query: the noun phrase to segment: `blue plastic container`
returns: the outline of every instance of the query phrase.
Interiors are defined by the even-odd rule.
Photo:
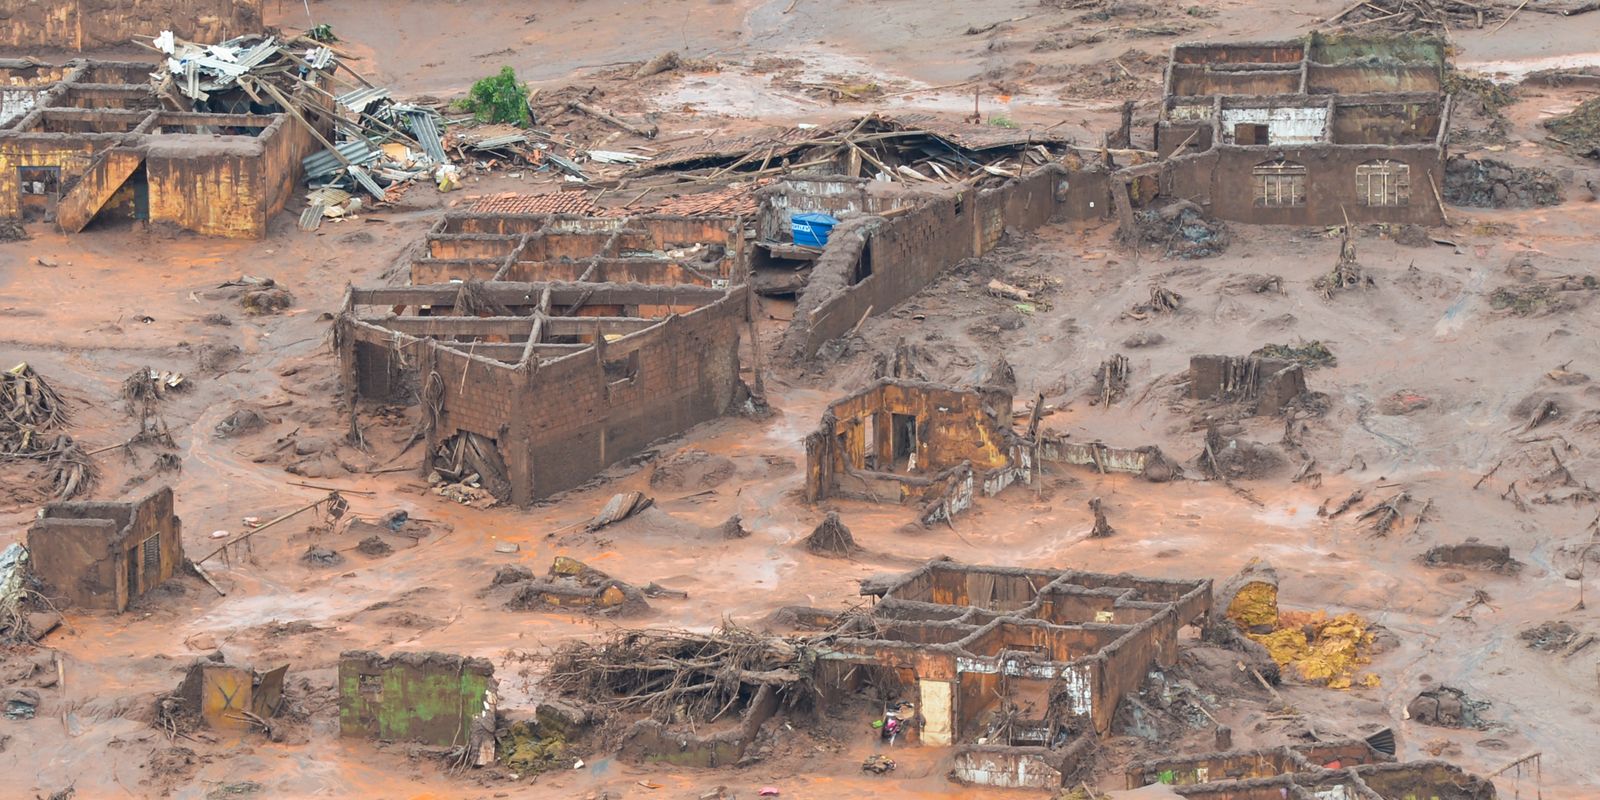
[[[792,213],[791,220],[794,242],[798,245],[816,248],[821,248],[826,245],[832,228],[839,223],[839,220],[827,214],[819,213]]]

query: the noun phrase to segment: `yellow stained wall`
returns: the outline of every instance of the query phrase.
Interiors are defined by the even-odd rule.
[[[82,174],[92,161],[96,148],[92,141],[73,137],[52,137],[48,138],[13,138],[0,140],[0,217],[15,217],[20,213],[22,197],[17,172],[18,167],[60,167],[63,185],[72,177]]]
[[[273,215],[282,209],[294,187],[298,171],[298,139],[285,125],[287,120],[281,117],[258,136],[219,144],[216,137],[205,135],[167,135],[149,149],[146,159],[151,222],[165,222],[206,235],[234,238],[262,238]],[[184,146],[191,138],[194,146]]]

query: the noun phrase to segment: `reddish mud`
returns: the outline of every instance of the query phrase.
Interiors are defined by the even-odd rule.
[[[1514,479],[1523,490],[1549,466],[1523,429],[1528,396],[1554,392],[1566,405],[1561,460],[1580,483],[1600,472],[1596,433],[1576,420],[1596,407],[1594,384],[1557,385],[1552,369],[1597,375],[1590,293],[1575,293],[1576,307],[1521,316],[1492,307],[1491,293],[1525,273],[1594,275],[1596,205],[1570,176],[1566,205],[1519,212],[1450,208],[1451,226],[1431,232],[1455,245],[1408,248],[1369,234],[1357,240],[1358,258],[1377,286],[1324,299],[1312,284],[1338,260],[1339,241],[1309,230],[1232,226],[1234,245],[1220,258],[1181,262],[1113,246],[1110,229],[1053,225],[949,274],[891,314],[867,321],[849,355],[814,368],[764,365],[773,416],[706,423],[661,450],[689,445],[732,460],[736,474],[706,494],[652,491],[648,468],[614,469],[606,482],[530,510],[465,508],[431,494],[414,471],[304,478],[255,460],[284,435],[335,443],[343,434],[328,323],[346,284],[377,282],[454,197],[415,187],[405,207],[303,233],[285,212],[263,242],[232,242],[111,227],[68,238],[35,223],[30,241],[0,244],[0,367],[27,360],[73,402],[73,435],[91,447],[115,446],[138,428],[117,398],[123,378],[141,366],[186,372],[194,387],[162,402],[184,469],[152,475],[150,449],[101,453],[95,499],[119,499],[171,480],[191,558],[215,549],[211,533],[299,508],[338,486],[363,520],[404,509],[434,530],[421,540],[384,536],[395,552],[375,558],[356,551],[359,536],[322,533],[310,513],[258,536],[251,557],[206,565],[227,597],[186,576],[122,616],[76,612],[44,643],[61,654],[65,683],[47,690],[35,720],[0,722],[0,796],[44,796],[72,785],[80,797],[197,797],[246,780],[279,797],[693,797],[722,784],[744,797],[769,784],[791,797],[1014,797],[948,783],[948,755],[936,749],[896,749],[897,771],[877,778],[857,769],[877,743],[863,718],[859,736],[825,744],[798,735],[770,760],[744,770],[696,771],[591,759],[584,768],[509,784],[452,774],[406,747],[340,739],[333,685],[340,650],[438,650],[492,659],[509,709],[538,700],[536,657],[568,639],[633,624],[707,630],[727,620],[752,626],[780,605],[840,608],[858,602],[857,580],[943,555],[970,562],[1223,579],[1255,557],[1275,564],[1287,608],[1361,612],[1394,632],[1399,642],[1369,665],[1382,684],[1342,691],[1289,684],[1281,693],[1323,731],[1353,733],[1375,724],[1397,728],[1402,759],[1441,754],[1480,775],[1536,750],[1549,796],[1586,796],[1600,783],[1593,750],[1598,653],[1560,657],[1528,649],[1516,634],[1551,619],[1600,633],[1596,610],[1576,610],[1575,547],[1589,543],[1594,504],[1515,504],[1501,496]],[[454,95],[504,63],[552,90],[669,47],[715,64],[608,89],[661,117],[665,140],[791,120],[827,121],[881,106],[965,112],[971,86],[837,105],[772,84],[758,57],[799,58],[798,84],[863,74],[898,92],[978,79],[982,114],[1075,125],[1095,144],[1123,97],[1155,100],[1161,73],[1126,60],[1127,83],[1088,86],[1074,77],[1134,49],[1159,57],[1174,40],[1284,37],[1303,33],[1346,2],[1208,2],[1171,37],[1124,36],[1057,50],[1037,44],[1072,28],[1042,3],[686,2],[426,3],[312,2],[313,19],[332,24],[362,71],[403,95]],[[1292,483],[1294,465],[1231,489],[1214,482],[1149,483],[1064,467],[978,504],[949,528],[917,529],[912,508],[833,501],[863,551],[850,560],[819,558],[797,546],[828,510],[800,503],[804,438],[831,400],[866,383],[871,359],[903,337],[927,354],[931,379],[961,382],[1002,354],[1017,372],[1017,407],[1041,390],[1057,409],[1043,426],[1119,446],[1157,445],[1195,471],[1201,408],[1172,383],[1195,353],[1245,354],[1265,344],[1321,340],[1339,360],[1307,375],[1330,407],[1299,436],[1323,483]],[[290,695],[309,716],[280,743],[233,734],[180,743],[203,756],[182,780],[151,774],[151,754],[173,744],[150,723],[156,694],[175,688],[187,663],[217,650],[237,665],[290,665]],[[653,614],[634,620],[503,610],[477,596],[503,563],[543,572],[555,555],[570,555],[638,586],[654,581],[690,597],[652,600]],[[1528,12],[1497,33],[1461,31],[1459,59],[1509,74],[1539,58],[1591,58],[1593,25]],[[1529,88],[1509,111],[1510,137],[1494,158],[1591,175],[1595,169],[1547,150],[1537,122],[1584,99],[1579,91]],[[1403,707],[1427,681],[1449,683],[1491,702],[1488,731],[1434,729],[1403,719]],[[1402,486],[1432,510],[1377,538],[1352,517],[1319,518],[1317,507],[1361,487],[1378,496]],[[1430,547],[1471,537],[1507,546],[1527,566],[1517,575],[1424,567],[1416,558]],[[675,524],[580,530],[614,491],[650,493]],[[244,274],[272,277],[296,296],[292,309],[252,318],[215,288]],[[370,454],[335,448],[340,458],[378,467],[414,465],[409,420],[368,428]],[[42,497],[22,473],[8,468],[0,501],[0,544],[20,540]],[[1239,748],[1281,744],[1261,692],[1220,711]],[[1049,309],[1025,314],[981,291],[988,278],[1054,280]],[[1095,366],[1119,351],[1132,361],[1129,396],[1108,409],[1088,404]],[[1123,317],[1157,283],[1184,296],[1179,313],[1136,322]],[[240,401],[267,408],[268,427],[231,439],[212,432]],[[533,176],[469,181],[466,195],[550,188]],[[1118,741],[1095,777],[1106,790],[1122,786],[1116,766],[1143,746]],[[771,353],[792,305],[764,303],[763,352]],[[1429,407],[1406,415],[1383,414],[1381,401],[1402,390],[1428,398]],[[1117,536],[1090,540],[1089,497],[1102,497]],[[1281,419],[1247,419],[1242,436],[1272,444],[1284,435]],[[301,4],[267,2],[269,24],[303,27]],[[343,564],[314,568],[299,559],[312,543],[340,551]],[[1246,274],[1280,275],[1282,293],[1238,289]],[[724,541],[713,529],[737,512],[751,537]],[[1123,344],[1140,330],[1165,337],[1151,348]],[[1480,588],[1490,603],[1461,612]]]

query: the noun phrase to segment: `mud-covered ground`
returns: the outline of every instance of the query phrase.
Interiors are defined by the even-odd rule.
[[[215,549],[214,531],[242,532],[244,517],[271,519],[341,487],[362,520],[400,509],[421,520],[420,537],[384,535],[393,553],[369,556],[310,513],[260,534],[249,557],[207,565],[226,597],[191,576],[176,580],[123,616],[75,613],[44,643],[61,654],[60,681],[48,651],[0,652],[0,679],[43,696],[34,720],[0,720],[0,794],[206,798],[253,780],[267,797],[697,796],[721,784],[743,797],[771,784],[787,797],[1010,796],[955,787],[937,750],[896,749],[897,771],[875,778],[857,768],[876,743],[865,718],[839,738],[783,740],[771,759],[744,770],[690,771],[589,758],[585,768],[510,782],[453,774],[409,747],[339,739],[333,683],[340,650],[439,650],[492,659],[509,709],[537,699],[537,657],[562,641],[630,624],[707,630],[726,620],[753,626],[781,605],[840,608],[858,601],[857,580],[945,555],[964,561],[1222,579],[1257,557],[1277,567],[1287,608],[1362,613],[1395,634],[1369,666],[1380,685],[1344,691],[1287,684],[1282,696],[1324,735],[1396,728],[1403,759],[1440,754],[1479,774],[1539,750],[1547,796],[1585,796],[1600,782],[1592,751],[1600,647],[1567,656],[1529,648],[1519,633],[1550,620],[1600,634],[1596,611],[1578,610],[1580,558],[1600,509],[1585,491],[1600,473],[1594,290],[1597,208],[1583,182],[1596,169],[1548,148],[1538,123],[1588,97],[1582,90],[1523,87],[1501,130],[1473,139],[1470,154],[1551,170],[1566,186],[1564,205],[1520,211],[1450,208],[1451,225],[1429,232],[1449,245],[1401,246],[1389,231],[1362,230],[1355,249],[1372,286],[1325,297],[1314,285],[1337,261],[1340,242],[1317,229],[1230,227],[1232,244],[1222,256],[1190,262],[1113,245],[1110,226],[1049,226],[950,273],[813,364],[764,364],[772,417],[714,421],[660,447],[663,456],[689,446],[729,460],[733,473],[679,487],[651,486],[652,465],[613,470],[606,482],[529,511],[469,509],[429,493],[402,450],[413,418],[365,419],[368,451],[345,447],[328,323],[346,284],[379,281],[444,208],[466,195],[541,189],[542,177],[487,177],[454,196],[414,187],[400,207],[301,233],[293,204],[259,243],[110,227],[67,238],[35,223],[30,241],[0,244],[0,366],[26,360],[68,397],[75,437],[93,449],[119,444],[138,430],[119,398],[122,380],[141,366],[185,372],[192,387],[160,402],[183,469],[155,473],[156,447],[102,452],[95,498],[126,498],[171,481],[191,558]],[[1298,36],[1348,4],[1197,0],[1180,8],[1119,2],[1103,20],[1070,3],[580,2],[526,3],[312,2],[314,20],[332,23],[360,70],[403,95],[451,96],[506,63],[547,90],[593,82],[624,112],[655,115],[668,142],[779,121],[823,122],[878,107],[968,112],[976,89],[983,116],[1068,125],[1097,143],[1124,97],[1152,117],[1165,50],[1175,41]],[[865,384],[873,358],[904,338],[931,379],[970,381],[1003,356],[1016,372],[1018,410],[1040,391],[1054,408],[1043,427],[1120,446],[1158,445],[1196,476],[1205,418],[1228,412],[1182,397],[1189,356],[1322,341],[1338,359],[1307,374],[1326,411],[1299,419],[1290,442],[1282,418],[1241,419],[1230,435],[1268,445],[1284,463],[1251,479],[1154,484],[1067,468],[985,500],[948,528],[915,528],[913,509],[846,502],[810,508],[799,501],[804,437],[830,400]],[[291,667],[284,741],[209,732],[174,742],[151,725],[155,696],[176,687],[188,662],[218,651],[235,664]],[[503,610],[479,595],[499,566],[516,563],[542,573],[555,555],[571,555],[627,581],[687,591],[633,620]],[[1592,19],[1524,13],[1500,31],[1453,31],[1460,64],[1508,74],[1595,61]],[[1204,686],[1240,747],[1277,745],[1294,732],[1266,692],[1232,679]],[[1436,682],[1489,702],[1484,730],[1435,729],[1404,718],[1405,704]],[[1507,546],[1524,567],[1514,574],[1423,566],[1423,551],[1472,537]],[[0,544],[20,539],[43,496],[24,469],[7,465],[0,495]],[[1160,744],[1128,735],[1110,741],[1095,780],[1120,789],[1119,764],[1157,751],[1210,749],[1209,735],[1197,728]],[[1384,536],[1349,514],[1318,516],[1358,489],[1371,500],[1408,492],[1410,514]],[[817,558],[796,544],[833,508],[865,549],[850,560]],[[267,275],[295,295],[283,314],[250,316],[224,282]],[[645,517],[589,535],[580,528],[615,491],[652,493],[658,506]],[[1131,389],[1109,408],[1089,403],[1096,365],[1117,352],[1130,358]],[[693,67],[630,84],[604,71],[672,47],[695,61]],[[990,277],[1041,289],[1043,302],[1026,311],[982,291]],[[1129,314],[1156,285],[1182,296],[1175,313]],[[223,438],[216,426],[243,406],[261,413],[265,426]],[[866,83],[892,96],[834,104],[824,87]],[[1089,497],[1103,497],[1115,537],[1090,540]],[[762,337],[774,344],[792,306],[766,303]],[[270,24],[304,26],[303,6],[267,3]],[[752,536],[725,541],[714,528],[737,512]],[[309,565],[300,556],[313,545],[339,551],[337,565]],[[1534,428],[1528,419],[1549,400],[1560,413]]]

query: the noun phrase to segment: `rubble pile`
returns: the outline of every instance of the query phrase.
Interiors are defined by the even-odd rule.
[[[1492,159],[1473,159],[1454,155],[1447,161],[1443,191],[1445,200],[1454,205],[1483,208],[1526,208],[1561,204],[1565,198],[1560,181],[1551,173],[1535,168],[1520,168]]]
[[[1158,209],[1146,209],[1136,214],[1136,236],[1139,243],[1161,246],[1167,256],[1185,259],[1207,258],[1221,254],[1228,246],[1229,238],[1226,226],[1220,221],[1207,218],[1199,206],[1189,201],[1178,201]]]
[[[1546,129],[1550,131],[1550,139],[1573,148],[1578,155],[1593,159],[1600,159],[1600,98],[1592,98],[1580,103],[1571,113],[1547,120],[1543,123]]]
[[[1218,604],[1224,608],[1227,617],[1250,639],[1263,646],[1284,672],[1306,682],[1320,684],[1337,689],[1348,688],[1358,682],[1364,686],[1378,686],[1378,677],[1370,673],[1358,676],[1361,667],[1369,662],[1374,639],[1372,623],[1357,614],[1349,613],[1330,616],[1322,611],[1288,611],[1279,609],[1277,575],[1268,563],[1256,561],[1249,565],[1219,590]]]

